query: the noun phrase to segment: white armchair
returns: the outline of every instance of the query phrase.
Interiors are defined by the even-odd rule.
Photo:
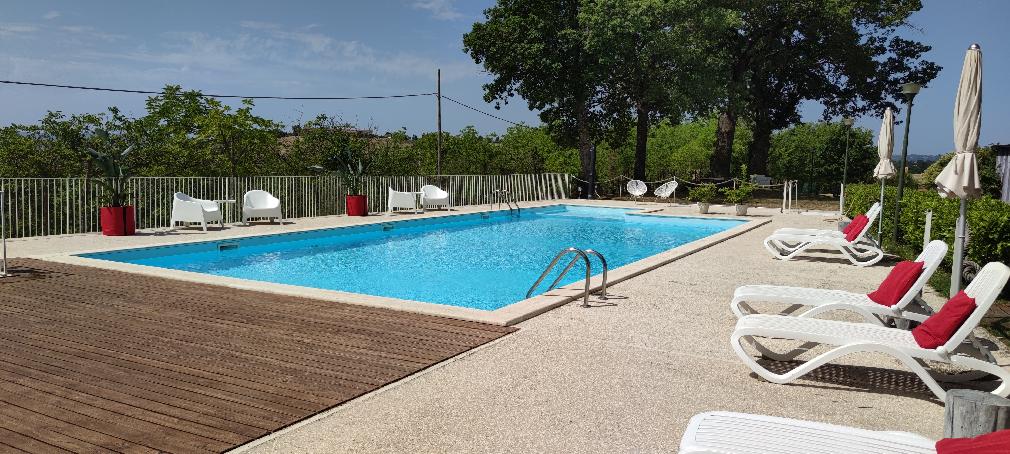
[[[418,194],[415,192],[402,192],[389,188],[388,203],[387,215],[392,213],[396,209],[410,209],[415,211],[415,214],[418,209],[417,198]]]
[[[283,224],[283,217],[280,200],[268,192],[261,190],[252,190],[245,193],[243,198],[242,219],[243,223],[248,224],[248,220],[252,218],[266,218],[269,220],[276,218],[279,224]]]
[[[447,192],[433,185],[426,185],[421,187],[421,204],[424,208],[441,206],[451,210],[450,196]]]
[[[218,204],[213,201],[193,198],[181,192],[176,192],[173,197],[173,206],[170,227],[175,228],[177,223],[200,223],[205,231],[207,231],[207,223],[217,222],[223,230],[223,216]]]

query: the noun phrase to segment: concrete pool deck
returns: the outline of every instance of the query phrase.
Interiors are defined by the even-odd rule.
[[[583,308],[571,303],[518,324],[519,331],[236,450],[259,453],[323,452],[674,452],[690,416],[708,410],[740,411],[799,418],[877,429],[910,431],[937,439],[942,433],[943,408],[911,373],[887,368],[896,363],[882,356],[857,356],[789,386],[760,381],[734,356],[728,338],[736,320],[727,306],[734,288],[751,282],[871,291],[887,273],[887,263],[865,268],[853,267],[838,254],[827,253],[788,262],[771,259],[760,243],[773,229],[786,226],[831,228],[831,217],[779,214],[777,209],[752,209],[752,215],[772,222],[609,288],[615,305]],[[109,239],[94,235],[12,241],[11,252],[18,256],[51,254],[79,250],[83,239],[96,250],[114,242],[124,247],[160,244],[167,238],[159,235]],[[325,227],[352,220],[337,217],[299,220],[298,228]],[[669,214],[695,215],[696,208],[642,204]],[[229,232],[204,234],[193,231],[168,238],[206,239]],[[256,235],[293,227],[264,226],[248,229]],[[606,201],[601,205],[634,206],[630,203]],[[713,207],[716,212],[729,214],[732,207]],[[939,298],[926,294],[932,304]]]

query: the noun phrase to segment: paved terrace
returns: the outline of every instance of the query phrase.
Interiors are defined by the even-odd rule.
[[[783,262],[770,258],[760,241],[776,227],[831,227],[831,218],[794,214],[779,214],[777,209],[752,209],[752,215],[772,217],[771,223],[612,287],[615,305],[585,309],[572,303],[519,324],[519,331],[320,414],[290,428],[237,449],[247,452],[491,452],[514,451],[565,452],[675,451],[688,418],[701,411],[724,410],[763,413],[879,429],[913,431],[932,438],[941,436],[943,407],[911,373],[889,369],[895,362],[883,357],[854,356],[843,366],[824,367],[810,379],[791,385],[775,385],[758,380],[736,358],[727,341],[736,320],[727,306],[732,292],[740,284],[765,283],[871,291],[887,273],[887,260],[875,267],[857,268],[830,252],[812,259]],[[234,227],[223,232],[155,234],[126,238],[105,238],[93,235],[12,241],[11,252],[21,256],[166,242],[347,224],[375,220],[332,217],[301,220],[290,226]],[[662,212],[670,214],[695,214],[694,207],[670,207]],[[714,211],[729,213],[730,207],[714,207]],[[935,304],[939,298],[929,293],[926,299]]]

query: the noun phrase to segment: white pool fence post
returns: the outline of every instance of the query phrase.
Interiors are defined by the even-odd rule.
[[[3,244],[0,247],[0,278],[8,277],[11,275],[8,273],[7,262],[6,225],[6,214],[5,199],[6,193],[2,190],[0,190],[0,244]]]

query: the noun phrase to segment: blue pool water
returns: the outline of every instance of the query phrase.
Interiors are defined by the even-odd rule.
[[[635,214],[623,209],[561,205],[523,210],[518,220],[504,212],[397,221],[379,224],[227,240],[89,254],[84,257],[254,280],[358,293],[487,310],[494,310],[524,299],[528,288],[560,250],[572,246],[584,249],[592,248],[604,254],[613,269],[689,242],[729,229],[744,222],[735,220],[662,217]],[[564,284],[578,280],[585,272],[581,263],[569,273]],[[594,258],[593,274],[602,272]],[[553,280],[546,279],[538,293]]]

